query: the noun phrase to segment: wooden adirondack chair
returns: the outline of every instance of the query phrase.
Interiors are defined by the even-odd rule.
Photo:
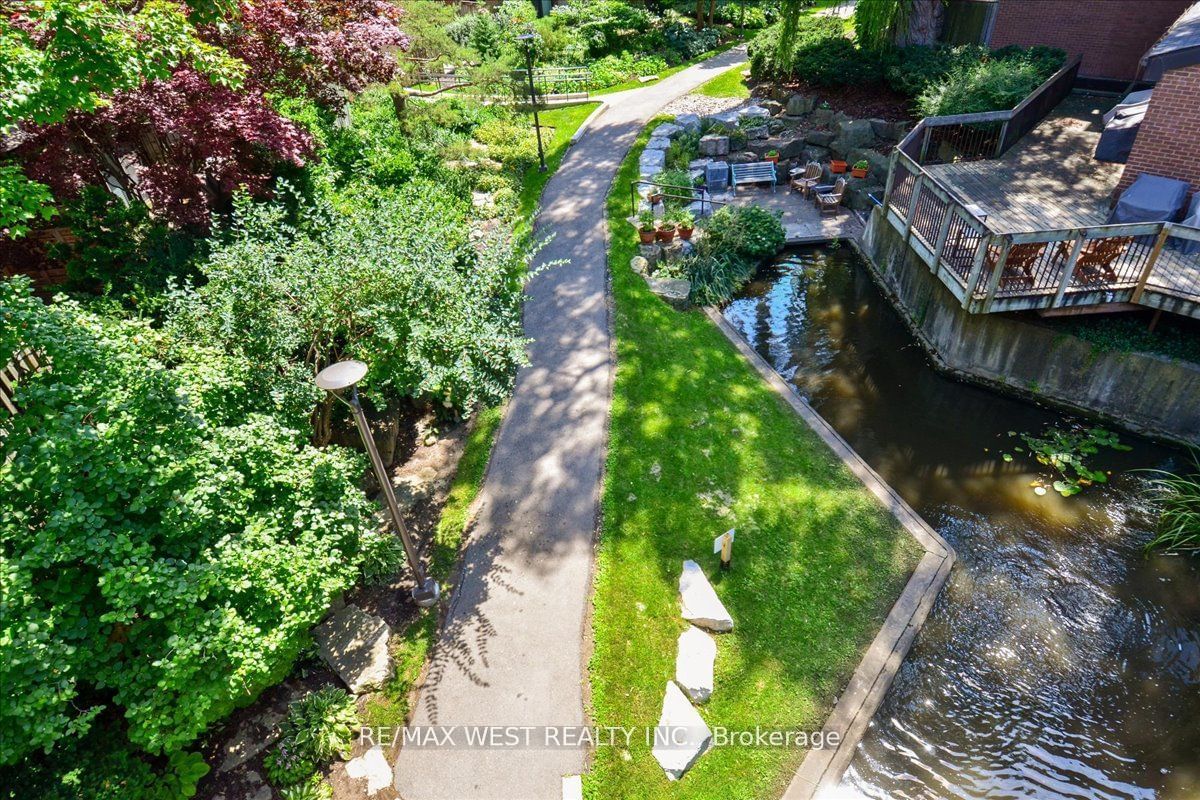
[[[821,191],[821,187],[815,187],[816,197],[816,202],[822,215],[827,213],[835,215],[838,213],[838,209],[842,201],[846,184],[846,179],[840,177],[831,188],[831,191]]]
[[[809,162],[803,170],[792,176],[789,185],[803,196],[807,196],[818,184],[823,170],[818,162]]]
[[[1100,281],[1116,282],[1118,278],[1112,266],[1119,257],[1124,254],[1135,238],[1127,236],[1088,240],[1084,242],[1075,265],[1074,279],[1084,283],[1092,283]],[[1059,244],[1059,253],[1064,259],[1068,259],[1073,246],[1071,242],[1064,241]]]
[[[1036,242],[1014,244],[1010,247],[999,286],[1006,288],[1016,284],[1034,285],[1033,268],[1046,249],[1046,243]],[[994,268],[1000,252],[989,250],[987,257],[987,268],[989,272]]]

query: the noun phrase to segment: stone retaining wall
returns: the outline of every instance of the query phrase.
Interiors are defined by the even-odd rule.
[[[956,375],[1013,394],[1111,420],[1127,428],[1158,438],[1185,444],[1200,444],[1200,366],[1157,355],[1103,350],[1083,340],[1009,314],[966,314],[952,295],[904,243],[903,237],[875,210],[859,245],[877,282],[939,368]]]

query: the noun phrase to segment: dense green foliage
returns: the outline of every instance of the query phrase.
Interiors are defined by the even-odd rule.
[[[372,537],[371,507],[355,483],[363,464],[345,451],[312,449],[302,428],[313,397],[258,392],[252,379],[258,368],[219,347],[177,340],[138,321],[99,317],[69,300],[47,305],[30,296],[26,282],[11,280],[0,285],[0,351],[31,347],[53,366],[21,382],[15,398],[22,412],[0,417],[7,458],[0,468],[4,583],[3,680],[10,697],[0,716],[4,764],[86,731],[105,708],[120,710],[131,742],[152,753],[174,753],[194,740],[205,727],[283,676],[332,598],[357,582],[366,540]]]
[[[1103,428],[1075,426],[1049,426],[1040,434],[1020,433],[1020,438],[1024,445],[1013,446],[1014,453],[1032,457],[1040,464],[1054,470],[1050,479],[1035,481],[1031,486],[1037,494],[1045,494],[1045,484],[1050,483],[1052,489],[1066,498],[1077,494],[1090,485],[1107,482],[1107,474],[1102,470],[1090,468],[1088,460],[1103,448],[1128,451],[1130,447],[1120,443],[1118,435]],[[1013,453],[1001,453],[1002,460],[1012,462],[1015,457]],[[1016,437],[1018,433],[1010,430],[1009,437]]]
[[[683,559],[698,560],[736,622],[733,632],[717,636],[716,693],[698,711],[710,726],[818,731],[921,552],[889,515],[747,363],[701,312],[678,313],[651,293],[640,276],[626,266],[637,252],[637,240],[624,218],[628,212],[628,181],[637,177],[639,146],[627,157],[608,197],[614,326],[617,352],[592,623],[594,650],[589,663],[591,718],[596,725],[655,726],[661,711],[664,681],[673,675],[677,639],[688,623],[679,618],[678,580]],[[712,748],[678,783],[667,780],[644,739],[636,735],[629,747],[599,747],[585,780],[587,797],[686,800],[763,800],[780,796],[805,753],[801,749],[730,746]],[[711,552],[713,537],[732,527],[737,529],[733,571],[719,572]]]
[[[727,302],[753,275],[763,260],[776,254],[784,245],[785,235],[779,216],[756,206],[737,207],[727,206],[717,211],[705,224],[705,234],[698,242],[695,255],[683,261],[683,272],[692,284],[691,300],[702,305],[718,305]]]
[[[328,687],[306,695],[290,704],[280,737],[263,762],[269,778],[276,787],[288,787],[300,784],[308,784],[318,766],[332,760],[335,756],[348,757],[351,748],[353,732],[358,723],[355,698],[339,687]]]
[[[759,33],[749,46],[750,69],[756,78],[774,80],[798,79],[816,87],[884,85],[914,100],[918,111],[925,116],[1010,109],[1053,74],[1064,62],[1064,51],[1040,46],[1026,48],[1011,46],[994,51],[978,46],[913,46],[897,48],[886,42],[868,48],[846,37],[840,21],[829,17],[800,17],[789,46],[785,46],[783,25],[776,24]]]
[[[1200,555],[1200,458],[1194,450],[1192,456],[1192,468],[1186,472],[1176,473],[1163,471],[1155,473],[1152,486],[1155,501],[1159,511],[1159,517],[1156,535],[1147,545],[1147,550],[1159,549],[1167,551]]]

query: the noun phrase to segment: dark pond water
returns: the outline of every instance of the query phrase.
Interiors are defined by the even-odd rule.
[[[1031,459],[1001,460],[1015,441],[1007,431],[1036,432],[1067,421],[1062,414],[946,378],[935,372],[849,247],[793,250],[760,275],[725,312],[727,318],[953,546],[960,559],[835,796],[853,798],[1200,798],[1200,565],[1185,557],[1143,556],[1150,521],[1145,502],[1145,477],[1132,469],[1182,466],[1183,454],[1122,433],[1130,452],[1107,451],[1095,457],[1092,466],[1112,471],[1111,481],[1071,498],[1033,493],[1031,482],[1050,473]]]

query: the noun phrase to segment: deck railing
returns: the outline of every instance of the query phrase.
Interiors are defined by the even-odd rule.
[[[1078,72],[1081,56],[1076,55],[1013,109],[978,113],[928,117],[921,120],[898,145],[899,150],[920,165],[986,159],[999,157],[1040,122],[1045,115],[1067,96]]]
[[[904,235],[905,242],[953,293],[967,312],[984,313],[1118,303],[1132,303],[1200,317],[1200,229],[1167,222],[1090,226],[1068,229],[997,233],[905,152],[895,152],[882,210],[888,222]]]

